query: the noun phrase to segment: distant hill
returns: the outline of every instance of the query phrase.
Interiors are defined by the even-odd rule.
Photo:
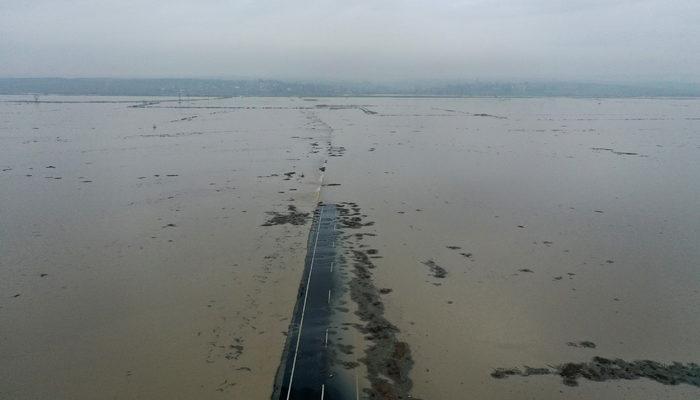
[[[663,83],[653,84],[614,84],[559,82],[431,82],[425,81],[384,84],[335,82],[314,82],[267,80],[182,79],[159,79],[59,78],[0,78],[0,94],[30,94],[129,96],[291,96],[411,96],[490,97],[544,97],[557,96],[580,97],[700,97],[700,84]]]

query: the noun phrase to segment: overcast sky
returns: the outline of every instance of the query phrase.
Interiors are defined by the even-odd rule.
[[[453,1],[347,0],[337,1],[309,0],[251,1],[195,0],[0,0],[0,76],[131,77],[248,77],[252,78],[382,80],[413,79],[515,79],[622,81],[674,80],[700,82],[700,0],[471,0]]]

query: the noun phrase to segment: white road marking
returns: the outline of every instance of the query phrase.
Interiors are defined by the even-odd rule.
[[[330,272],[333,272],[334,262],[331,262],[330,268]]]
[[[315,258],[316,251],[322,218],[323,212],[323,208],[321,208],[317,226],[317,234],[315,240],[310,267],[309,274],[305,290],[304,300],[298,333],[292,367],[290,375],[290,380],[286,400],[290,399],[295,369],[299,348],[300,341],[303,325],[304,318],[311,278],[312,276]]]
[[[318,203],[320,200],[321,190],[323,186],[324,174],[324,172],[321,172],[319,180],[319,186],[316,191],[316,202]]]
[[[325,399],[324,398],[325,390],[325,386],[323,383],[321,389],[322,389],[321,394],[321,400]]]
[[[330,304],[331,295],[331,291],[329,288],[328,293],[328,304]]]
[[[359,400],[359,377],[357,371],[357,369],[355,369],[355,384],[356,396],[356,400]],[[355,348],[359,348],[358,337],[357,332],[353,332],[352,334],[354,343],[355,344]],[[355,359],[356,363],[358,361],[357,357],[358,357],[356,353],[355,355]]]
[[[326,348],[328,344],[328,328],[326,328],[325,335],[325,342],[324,344]]]

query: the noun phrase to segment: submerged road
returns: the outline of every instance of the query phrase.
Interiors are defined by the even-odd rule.
[[[337,273],[335,244],[337,235],[336,226],[337,210],[334,204],[324,204],[319,206],[315,213],[314,223],[310,232],[306,262],[298,297],[289,331],[281,364],[278,371],[272,398],[278,400],[324,399],[328,400],[357,399],[356,387],[348,390],[332,366],[329,348],[329,325],[331,321],[332,304],[334,299],[334,273]]]

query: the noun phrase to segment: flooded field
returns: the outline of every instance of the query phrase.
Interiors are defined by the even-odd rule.
[[[318,202],[333,205],[338,240],[332,241],[336,280],[329,294],[329,359],[348,375],[346,398],[497,399],[686,399],[700,396],[700,313],[700,101],[667,99],[581,99],[249,98],[205,99],[42,97],[39,103],[30,98],[3,96],[0,107],[0,398],[17,399],[224,399],[266,399],[273,395],[277,372],[290,347],[287,338],[305,280]]]

